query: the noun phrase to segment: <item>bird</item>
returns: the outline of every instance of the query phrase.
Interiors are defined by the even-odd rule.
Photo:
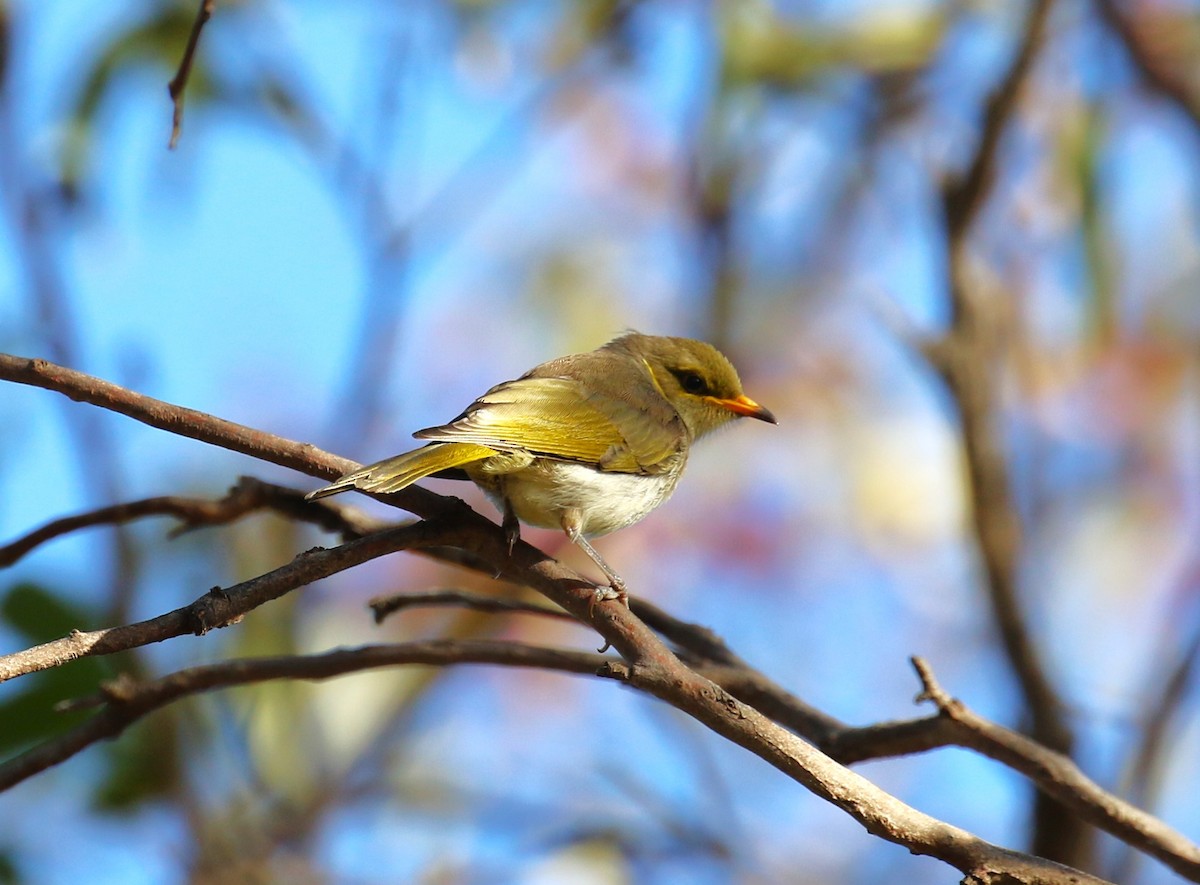
[[[311,500],[353,490],[369,493],[395,493],[426,477],[472,480],[502,512],[502,524],[510,554],[520,535],[520,524],[559,529],[595,563],[609,583],[596,589],[593,603],[615,599],[629,605],[626,583],[588,541],[638,522],[669,498],[682,475],[693,443],[737,418],[749,417],[776,425],[775,415],[744,394],[739,375],[728,359],[710,343],[687,338],[647,335],[630,330],[593,351],[563,356],[538,365],[516,379],[494,386],[448,423],[414,432],[414,438],[428,440],[426,446],[359,468],[306,495]]]

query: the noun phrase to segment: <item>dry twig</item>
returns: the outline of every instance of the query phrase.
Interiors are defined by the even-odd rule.
[[[177,145],[181,132],[186,87],[194,62],[201,34],[212,14],[215,6],[215,0],[200,0],[200,4],[181,59],[177,72],[168,85],[168,91],[173,105],[172,128],[168,147],[173,150]]]

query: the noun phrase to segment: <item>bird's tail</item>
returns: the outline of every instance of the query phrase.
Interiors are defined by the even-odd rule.
[[[305,499],[312,500],[354,489],[367,492],[384,493],[396,492],[427,476],[487,458],[498,453],[495,449],[480,444],[435,442],[418,449],[367,466],[343,476],[333,483],[307,494]]]

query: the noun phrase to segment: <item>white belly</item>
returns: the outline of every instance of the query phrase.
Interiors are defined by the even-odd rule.
[[[683,469],[658,475],[606,473],[581,464],[551,461],[536,461],[527,468],[500,476],[479,474],[471,470],[472,477],[498,506],[503,508],[503,497],[507,496],[517,517],[526,524],[541,527],[562,528],[562,515],[569,510],[578,510],[583,517],[582,532],[588,536],[600,536],[638,522],[668,498],[673,491]]]

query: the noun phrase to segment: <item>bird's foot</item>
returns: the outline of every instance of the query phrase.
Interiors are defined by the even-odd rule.
[[[520,539],[521,534],[519,521],[511,507],[506,500],[502,525],[509,555],[511,557],[515,545]]]
[[[629,608],[628,593],[623,582],[615,581],[608,587],[601,586],[596,588],[589,603],[588,613],[590,618],[593,614],[595,606],[599,603],[617,600]]]

